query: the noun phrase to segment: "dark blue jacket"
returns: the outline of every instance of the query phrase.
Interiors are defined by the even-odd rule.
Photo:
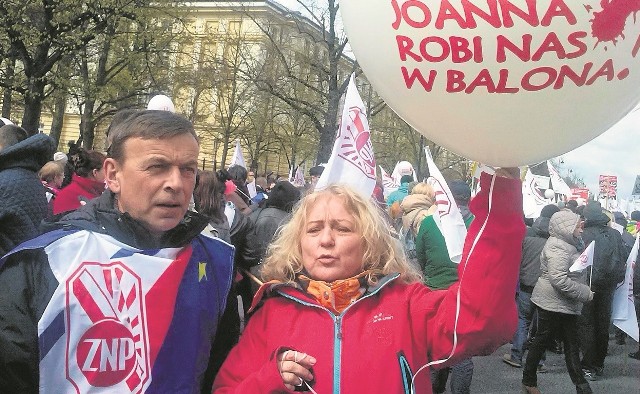
[[[4,255],[15,246],[23,241],[37,236],[39,223],[48,215],[48,205],[45,193],[45,189],[36,174],[44,164],[51,160],[55,149],[55,144],[52,138],[43,134],[36,134],[14,145],[5,148],[0,151],[0,256]]]

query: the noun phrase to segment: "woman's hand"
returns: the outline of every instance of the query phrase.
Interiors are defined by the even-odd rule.
[[[520,179],[520,169],[516,167],[505,167],[503,168],[497,168],[495,172],[496,175],[502,177],[516,179]]]
[[[285,385],[290,390],[295,390],[295,386],[302,386],[304,381],[311,382],[314,378],[311,372],[311,368],[316,362],[315,358],[305,353],[292,350],[286,350],[278,355],[278,369]]]

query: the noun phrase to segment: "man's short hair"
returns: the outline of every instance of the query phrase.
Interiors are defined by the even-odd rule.
[[[28,137],[28,133],[22,128],[18,126],[11,124],[7,124],[0,127],[0,150],[16,144],[22,141]]]
[[[199,144],[199,140],[191,122],[182,116],[177,114],[166,111],[150,110],[144,110],[133,113],[114,127],[111,131],[113,138],[108,152],[108,156],[120,162],[124,157],[124,143],[130,138],[153,139],[166,139],[185,134],[191,134]]]
[[[115,135],[112,131],[121,123],[137,112],[139,110],[133,109],[122,109],[115,113],[112,119],[110,124],[107,129],[106,134],[106,144],[107,150],[109,150],[112,142]]]

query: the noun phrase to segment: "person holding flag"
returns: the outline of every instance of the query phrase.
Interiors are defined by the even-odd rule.
[[[231,283],[234,249],[229,244],[201,233],[208,223],[208,217],[187,210],[196,180],[199,145],[193,126],[187,119],[171,112],[144,110],[131,115],[115,127],[111,146],[103,169],[108,189],[102,195],[62,218],[57,229],[21,244],[0,260],[0,391],[16,393],[123,392],[200,392],[203,373],[208,366],[210,348],[223,312]]]
[[[577,394],[591,394],[592,390],[581,370],[577,320],[584,303],[593,300],[594,294],[586,284],[586,274],[579,272],[570,272],[570,268],[580,255],[577,249],[582,249],[582,242],[581,238],[583,223],[578,215],[568,210],[562,210],[552,215],[549,224],[549,237],[544,246],[540,258],[541,273],[534,287],[530,301],[537,306],[538,326],[525,363],[522,381],[524,394],[540,394],[537,379],[537,369],[550,340],[558,332],[563,341],[566,365],[571,379],[576,388]]]
[[[516,310],[512,295],[518,273],[521,245],[525,231],[522,214],[521,184],[518,169],[497,169],[495,175],[482,174],[480,193],[469,204],[476,218],[470,225],[469,234],[460,262],[460,280],[445,290],[433,290],[424,285],[416,268],[408,263],[398,241],[393,238],[381,211],[375,207],[370,197],[346,185],[331,185],[306,196],[271,245],[263,266],[262,277],[266,282],[257,293],[253,304],[256,309],[236,347],[229,354],[215,380],[213,390],[215,394],[287,393],[294,390],[316,393],[380,393],[391,394],[432,392],[428,368],[434,365],[446,367],[477,354],[489,354],[510,339],[516,327]]]

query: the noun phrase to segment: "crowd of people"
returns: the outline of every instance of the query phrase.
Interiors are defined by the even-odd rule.
[[[108,130],[106,154],[76,147],[68,154],[56,151],[54,140],[43,134],[32,135],[12,124],[0,128],[0,392],[86,392],[97,386],[110,392],[221,393],[335,392],[444,393],[448,380],[451,393],[469,393],[474,372],[473,356],[490,354],[511,340],[512,349],[502,360],[511,367],[523,368],[522,391],[539,394],[538,373],[545,372],[544,354],[560,342],[565,353],[568,373],[578,393],[592,393],[589,382],[604,374],[614,289],[623,281],[635,234],[614,230],[609,223],[630,226],[623,214],[610,215],[596,202],[547,206],[527,228],[523,216],[520,174],[517,168],[497,169],[494,175],[482,174],[476,196],[466,182],[452,179],[448,186],[468,232],[460,264],[451,261],[440,223],[436,189],[404,173],[398,189],[384,198],[379,186],[370,197],[341,184],[313,190],[324,168],[318,165],[309,171],[310,182],[304,187],[236,165],[216,171],[198,170],[199,140],[189,120],[168,110],[126,110],[116,114]],[[571,273],[568,269],[591,241],[596,245],[592,270]],[[633,289],[640,290],[637,273]],[[629,355],[640,360],[640,350]]]

